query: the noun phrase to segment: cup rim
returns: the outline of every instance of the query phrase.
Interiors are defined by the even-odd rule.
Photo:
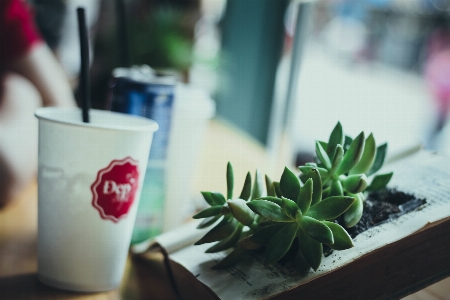
[[[111,122],[108,124],[95,123],[95,122],[86,123],[82,122],[82,110],[79,108],[46,107],[45,107],[37,109],[34,114],[38,119],[61,124],[69,125],[92,128],[96,128],[110,130],[137,131],[149,131],[154,132],[159,129],[158,123],[151,119],[140,116],[103,110],[91,109],[89,111],[91,117],[94,121],[98,118],[115,118],[115,122]],[[75,115],[78,114],[79,118],[76,120],[66,118]]]

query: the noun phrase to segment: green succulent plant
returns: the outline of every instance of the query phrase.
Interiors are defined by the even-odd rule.
[[[368,191],[372,191],[384,188],[389,182],[393,174],[392,172],[374,176],[370,184],[368,184],[368,177],[377,172],[382,166],[384,162],[387,150],[387,143],[383,144],[377,147],[372,133],[366,139],[363,131],[354,139],[344,135],[342,126],[339,121],[334,128],[329,138],[328,143],[321,141],[316,141],[316,148],[317,163],[309,163],[304,166],[300,166],[299,169],[303,174],[299,176],[303,182],[308,178],[307,174],[313,168],[317,168],[321,175],[323,180],[323,194],[326,196],[336,196],[345,195],[354,197],[356,200],[352,207],[343,215],[343,222],[346,227],[352,227],[358,223],[363,213],[363,204],[365,197],[363,192]]]
[[[286,166],[279,181],[272,181],[266,174],[265,179],[257,169],[253,184],[250,172],[248,172],[239,197],[233,198],[234,176],[232,165],[228,163],[226,172],[227,186],[226,196],[217,192],[202,192],[204,199],[210,206],[193,216],[197,219],[203,219],[198,228],[212,227],[195,245],[216,242],[205,251],[209,253],[233,249],[226,257],[212,268],[216,269],[226,268],[241,260],[248,250],[264,248],[266,263],[273,263],[281,259],[288,253],[295,251],[294,265],[300,274],[305,274],[311,269],[316,270],[320,265],[323,255],[323,244],[334,250],[344,250],[354,246],[347,232],[336,220],[342,216],[344,227],[352,227],[360,220],[363,210],[364,192],[384,188],[392,177],[392,173],[374,176],[369,185],[367,179],[380,169],[383,164],[387,148],[387,143],[377,147],[372,134],[365,138],[363,131],[354,140],[343,135],[342,125],[338,122],[331,134],[328,143],[319,141],[316,144],[317,162],[298,167],[301,173],[297,176]]]

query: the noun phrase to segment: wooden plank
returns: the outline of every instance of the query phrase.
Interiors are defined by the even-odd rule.
[[[420,231],[392,244],[388,245],[370,253],[343,267],[302,286],[287,292],[281,297],[276,297],[273,299],[297,299],[298,295],[320,299],[396,299],[414,292],[430,284],[450,275],[450,261],[448,257],[448,250],[450,246],[450,217],[430,225]]]
[[[434,284],[428,287],[413,294],[409,295],[404,298],[401,299],[404,300],[439,300],[450,299],[450,277],[449,277]]]
[[[383,247],[361,257],[353,262],[302,285],[269,299],[319,299],[360,299],[364,300],[377,299],[398,299],[415,292],[444,278],[450,276],[450,261],[448,257],[448,249],[450,249],[450,217],[428,225],[419,231],[399,241]],[[201,283],[191,274],[178,264],[171,262],[174,276],[183,299],[218,299],[212,291]]]
[[[36,254],[37,248],[37,185],[34,180],[19,196],[14,202],[0,210],[0,277],[5,276],[9,276],[34,272],[37,268],[37,258]]]

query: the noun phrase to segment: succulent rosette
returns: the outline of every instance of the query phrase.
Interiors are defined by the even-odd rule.
[[[387,150],[387,143],[383,144],[377,147],[373,134],[370,134],[366,139],[363,131],[354,139],[344,135],[342,126],[339,121],[330,135],[328,143],[321,141],[316,141],[316,148],[317,163],[308,163],[304,166],[300,166],[299,169],[302,173],[300,177],[303,182],[308,178],[307,175],[312,168],[316,168],[322,176],[323,194],[326,196],[336,196],[345,195],[354,197],[356,200],[352,207],[343,215],[343,222],[346,227],[352,227],[358,223],[361,218],[363,211],[363,204],[365,197],[363,192],[378,190],[384,188],[389,182],[393,174],[392,172],[373,176],[370,185],[367,178],[379,171],[384,162]]]
[[[263,197],[247,203],[248,207],[258,215],[273,222],[272,224],[262,227],[251,236],[250,240],[258,244],[266,246],[265,253],[266,263],[272,263],[282,258],[292,246],[294,242],[298,242],[299,247],[296,254],[295,263],[296,269],[301,273],[305,273],[311,269],[317,270],[321,262],[323,254],[323,243],[333,249],[342,250],[353,247],[352,240],[343,227],[333,221],[345,212],[354,203],[355,198],[347,196],[332,196],[322,200],[322,191],[320,175],[316,168],[311,169],[304,185],[302,187],[298,177],[286,167],[283,173],[275,196]]]

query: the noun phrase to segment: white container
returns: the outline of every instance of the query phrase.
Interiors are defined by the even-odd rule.
[[[39,121],[38,190],[38,279],[44,283],[63,289],[88,292],[111,290],[118,287],[122,278],[127,256],[142,184],[144,177],[153,134],[158,128],[157,123],[147,118],[96,110],[90,110],[90,123],[83,123],[80,109],[40,108],[35,114]]]
[[[164,231],[171,230],[179,226],[192,216],[193,201],[191,201],[194,172],[199,160],[201,149],[204,144],[204,138],[208,128],[209,120],[215,115],[215,104],[206,91],[192,86],[182,84],[178,84],[175,91],[175,96],[168,153],[167,179],[164,221]]]

